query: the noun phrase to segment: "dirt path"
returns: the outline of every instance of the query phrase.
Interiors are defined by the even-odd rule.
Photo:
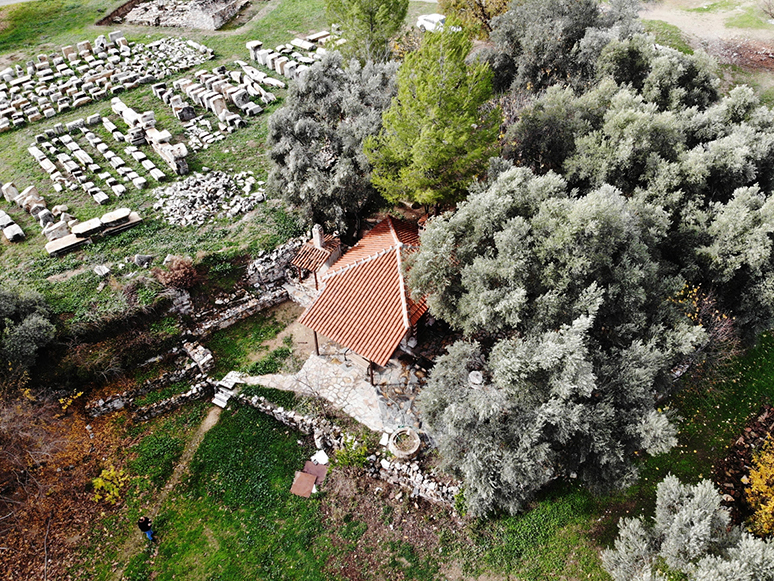
[[[219,420],[222,411],[221,407],[213,406],[201,424],[191,440],[187,444],[170,478],[159,494],[155,502],[146,514],[153,520],[156,516],[160,508],[188,470],[191,460],[206,434]],[[124,568],[132,556],[141,551],[146,541],[144,536],[137,531],[125,543],[119,560],[124,563],[124,567],[116,571],[112,577],[112,581],[120,581],[123,576]]]
[[[664,0],[661,2],[643,3],[639,16],[645,20],[660,20],[676,26],[695,40],[702,41],[741,39],[772,41],[774,35],[771,30],[761,29],[727,27],[724,22],[731,17],[741,12],[743,8],[754,6],[757,3],[753,0],[741,0],[735,8],[708,12],[688,12],[689,9],[701,8],[713,3],[713,0]]]

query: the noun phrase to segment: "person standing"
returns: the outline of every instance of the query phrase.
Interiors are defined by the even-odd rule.
[[[137,524],[138,528],[146,535],[149,541],[154,542],[156,541],[152,527],[152,523],[151,519],[146,516],[139,517]]]

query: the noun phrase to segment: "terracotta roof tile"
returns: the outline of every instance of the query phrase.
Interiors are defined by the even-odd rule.
[[[354,263],[374,257],[380,253],[395,248],[400,244],[411,247],[419,248],[419,238],[416,226],[388,217],[373,228],[366,235],[326,272],[326,276],[332,276],[336,271],[350,266]]]
[[[409,297],[400,268],[403,252],[415,250],[419,240],[415,227],[389,218],[376,226],[354,247],[333,265],[324,276],[326,286],[315,302],[300,318],[300,322],[379,365],[385,366],[411,325],[415,324],[427,309],[424,299],[416,302]]]
[[[340,242],[339,238],[329,234],[325,234],[322,249],[315,246],[312,240],[307,241],[299,250],[291,262],[292,265],[310,271],[316,271],[327,261],[333,251],[340,247]]]

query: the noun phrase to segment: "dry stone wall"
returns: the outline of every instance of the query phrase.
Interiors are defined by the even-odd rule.
[[[249,284],[255,287],[262,287],[281,284],[295,276],[290,264],[297,252],[304,242],[304,238],[295,238],[269,252],[261,252],[256,259],[248,265],[246,279]]]
[[[204,399],[211,399],[215,389],[208,379],[195,383],[189,390],[182,394],[167,399],[148,406],[138,408],[132,415],[133,421],[146,421],[163,414],[174,410],[189,402]]]
[[[453,508],[455,496],[460,492],[460,483],[439,478],[433,474],[425,472],[417,461],[402,462],[387,457],[386,452],[380,451],[368,456],[366,470],[369,475],[395,485],[411,490],[411,497],[419,497],[432,502],[445,504]],[[305,434],[312,435],[317,447],[332,452],[345,448],[354,437],[326,419],[317,418],[300,414],[273,404],[261,396],[240,395],[235,398],[243,404],[252,407]]]
[[[204,377],[197,364],[187,359],[181,361],[178,368],[152,380],[148,380],[139,387],[116,394],[87,404],[86,411],[89,416],[93,418],[126,408],[131,406],[135,399],[153,391],[156,391],[176,382],[200,379]]]

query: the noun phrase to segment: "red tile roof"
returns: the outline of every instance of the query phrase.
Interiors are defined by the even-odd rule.
[[[301,323],[382,367],[386,364],[407,332],[427,310],[425,300],[413,301],[409,295],[401,270],[402,253],[418,250],[419,240],[416,226],[389,218],[378,224],[328,270],[323,277],[325,288],[314,303],[300,318]]]
[[[332,253],[340,247],[340,239],[330,234],[325,234],[323,241],[323,248],[317,248],[312,240],[307,241],[304,245],[302,245],[298,252],[291,262],[292,265],[313,272],[318,270],[328,259]]]

